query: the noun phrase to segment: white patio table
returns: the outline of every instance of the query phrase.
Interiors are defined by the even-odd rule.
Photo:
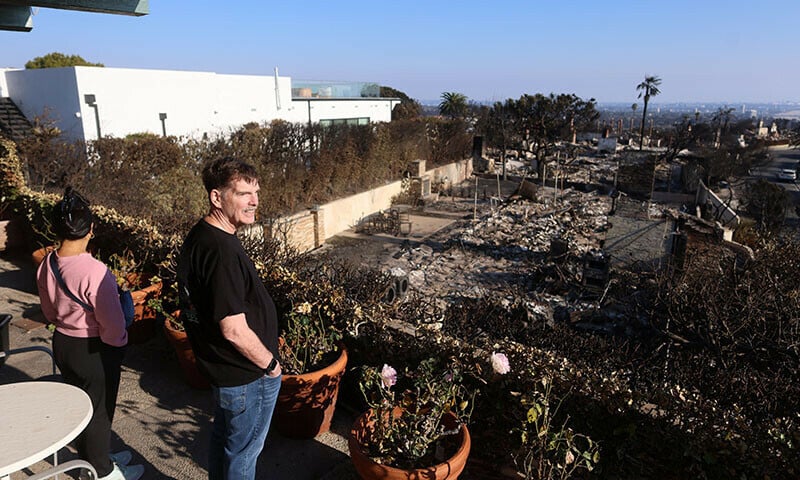
[[[4,385],[0,385],[0,480],[9,478],[10,474],[32,465],[55,453],[80,434],[91,419],[92,413],[91,401],[86,393],[77,387],[63,383],[44,381],[29,381]],[[81,460],[75,460],[56,466],[29,478],[44,479],[75,468],[87,468],[96,479],[96,473],[88,462]]]

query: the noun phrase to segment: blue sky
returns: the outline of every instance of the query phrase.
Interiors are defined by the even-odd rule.
[[[635,102],[635,87],[646,74],[662,77],[661,93],[653,103],[684,101],[719,102],[800,101],[800,0],[674,0],[670,1],[628,0],[423,1],[409,0],[398,2],[345,0],[289,2],[231,0],[227,2],[198,0],[190,2],[150,0],[150,15],[138,17],[39,9],[31,33],[0,32],[0,67],[23,67],[27,60],[55,51],[77,55],[110,67],[170,69],[240,74],[272,74],[276,66],[281,74],[299,80],[333,80],[370,81],[394,87],[419,100],[437,100],[444,91],[460,92],[477,101],[505,100],[527,93],[570,93],[604,102]]]

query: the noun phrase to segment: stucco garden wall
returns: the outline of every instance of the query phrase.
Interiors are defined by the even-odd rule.
[[[740,218],[730,206],[726,202],[721,199],[700,180],[700,185],[697,191],[695,203],[705,209],[707,214],[715,221],[719,222],[722,226],[728,229],[734,229],[740,224]]]
[[[402,191],[402,182],[398,181],[319,206],[312,210],[308,210],[276,220],[271,227],[267,227],[268,233],[283,239],[300,251],[307,251],[320,246],[328,239],[355,226],[364,218],[374,213],[391,208],[391,199]],[[467,159],[426,171],[432,180],[447,177],[449,182],[456,184],[468,178],[472,173],[472,159]]]
[[[429,170],[426,173],[430,175],[432,184],[439,184],[446,188],[456,184],[460,183],[472,175],[473,169],[472,159],[452,163]]]

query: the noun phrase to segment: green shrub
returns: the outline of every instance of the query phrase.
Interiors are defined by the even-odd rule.
[[[207,197],[199,177],[205,162],[223,156],[234,156],[257,166],[261,186],[259,217],[265,221],[401,179],[409,161],[420,158],[430,158],[430,166],[464,159],[468,153],[470,138],[463,123],[457,120],[419,119],[358,126],[339,125],[326,127],[277,120],[267,124],[251,123],[207,141],[144,134],[130,135],[124,138],[106,137],[86,144],[63,142],[57,129],[48,127],[46,120],[41,121],[34,135],[20,144],[20,159],[30,187],[37,191],[60,194],[68,184],[81,192],[94,204],[107,206],[124,215],[140,218],[158,227],[161,233],[183,235],[207,209]]]

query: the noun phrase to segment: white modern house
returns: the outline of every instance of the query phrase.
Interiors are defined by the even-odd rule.
[[[250,122],[264,123],[277,119],[293,122],[365,124],[390,121],[393,108],[401,101],[397,98],[380,98],[378,84],[351,82],[293,82],[291,77],[275,75],[239,75],[202,72],[96,67],[66,67],[43,69],[0,69],[0,97],[8,97],[30,122],[39,117],[52,122],[62,131],[65,139],[87,141],[106,136],[123,137],[129,134],[146,132],[167,135],[194,137],[224,133]]]

